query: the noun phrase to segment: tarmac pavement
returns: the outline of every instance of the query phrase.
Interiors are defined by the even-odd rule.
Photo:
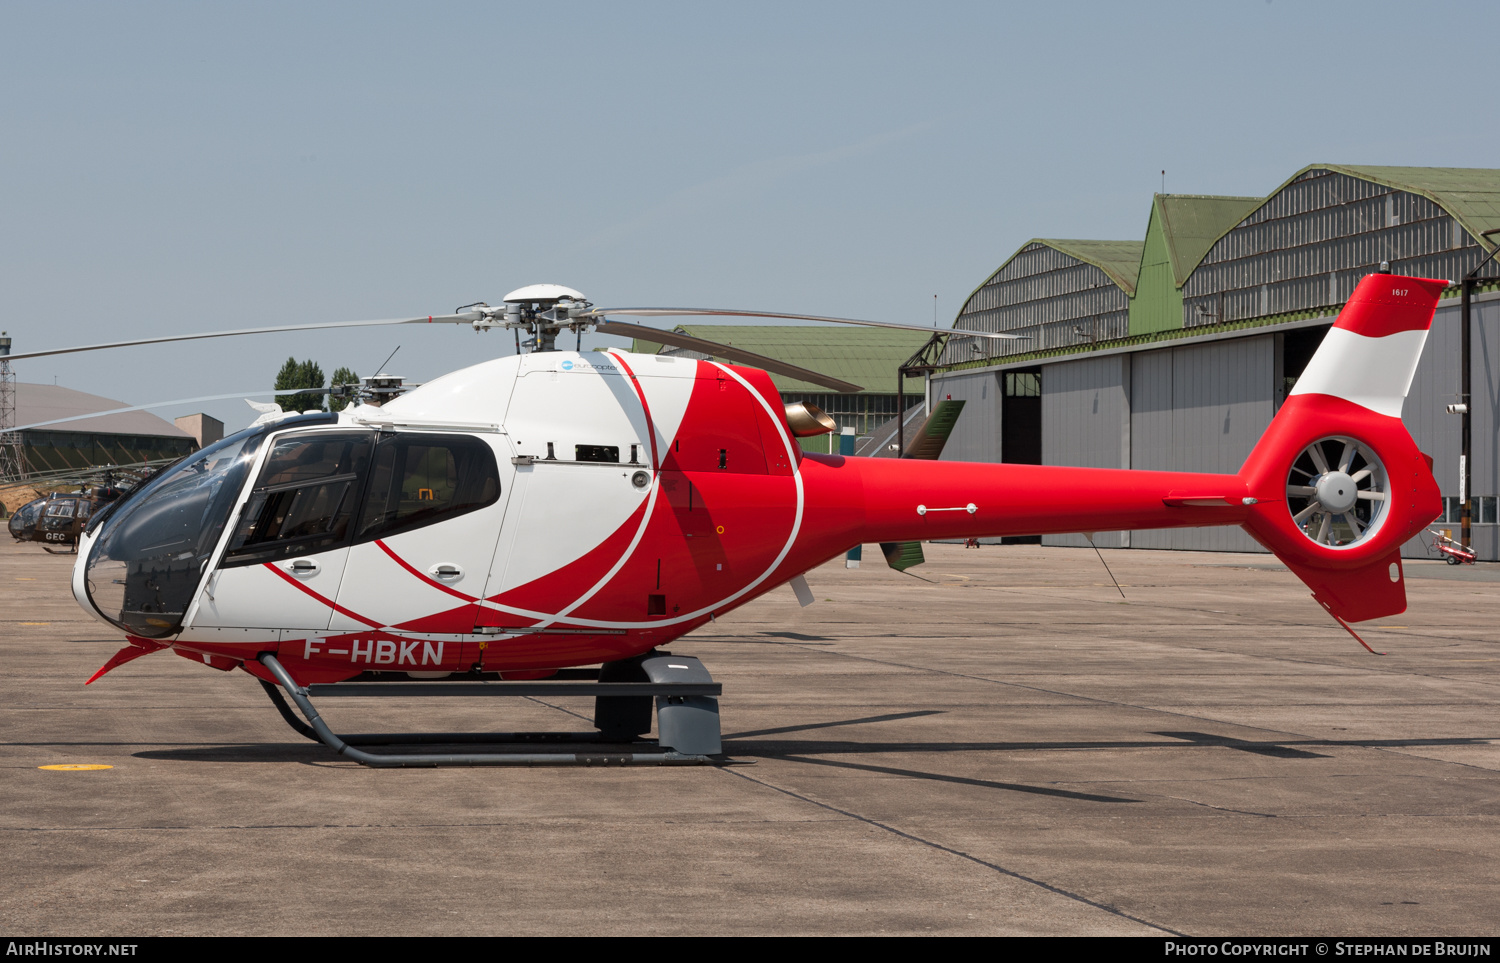
[[[0,927],[13,936],[224,934],[760,934],[1489,935],[1500,929],[1500,593],[1488,565],[1443,578],[1441,563],[1408,563],[1409,612],[1357,628],[1384,657],[1364,651],[1268,556],[1106,550],[1124,600],[1091,550],[930,544],[918,578],[889,571],[871,549],[859,571],[834,562],[808,575],[818,601],[804,610],[783,586],[671,647],[700,658],[722,684],[726,765],[691,768],[368,770],[289,731],[253,679],[159,652],[82,687],[122,640],[80,611],[66,589],[72,559],[9,542],[0,546],[0,853]],[[319,706],[339,731],[580,729],[589,699],[424,700],[396,704],[344,698]],[[38,769],[67,762],[112,766],[91,772]]]

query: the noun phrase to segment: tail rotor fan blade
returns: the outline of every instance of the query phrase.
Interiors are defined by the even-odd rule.
[[[1319,439],[1306,446],[1289,468],[1285,487],[1287,507],[1293,522],[1311,542],[1330,548],[1343,549],[1359,544],[1375,533],[1384,518],[1388,481],[1384,467],[1374,452],[1353,437],[1334,436]]]

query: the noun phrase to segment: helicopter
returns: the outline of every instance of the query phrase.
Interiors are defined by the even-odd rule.
[[[84,481],[76,491],[45,493],[19,507],[7,521],[8,531],[15,540],[38,542],[43,549],[52,554],[71,554],[75,552],[79,537],[93,514],[119,497],[133,485],[140,483],[150,476],[152,463],[125,471],[111,466],[102,472],[71,473],[48,478],[46,483],[65,486]]]
[[[403,394],[329,413],[266,412],[256,424],[188,456],[94,514],[80,537],[71,590],[84,610],[126,636],[127,643],[88,682],[135,658],[166,649],[220,671],[239,669],[259,679],[290,725],[344,754],[370,765],[492,764],[483,754],[378,756],[326,726],[310,697],[418,690],[480,695],[478,683],[561,687],[587,677],[595,688],[597,735],[628,741],[648,731],[655,697],[661,754],[575,755],[574,762],[706,761],[718,753],[716,685],[699,661],[660,648],[780,585],[790,584],[804,605],[812,600],[803,574],[859,544],[1239,524],[1312,589],[1314,599],[1343,627],[1406,609],[1400,546],[1438,515],[1443,507],[1430,465],[1399,419],[1444,281],[1377,273],[1365,276],[1240,471],[1235,475],[823,455],[801,451],[797,439],[834,429],[833,421],[811,406],[783,406],[767,369],[848,391],[858,386],[699,339],[609,319],[607,315],[762,314],[754,312],[664,308],[595,309],[578,291],[536,284],[508,294],[500,307],[472,303],[448,315],[364,323],[451,323],[515,329],[518,353],[451,372]],[[713,359],[557,349],[559,334],[588,328],[708,351]],[[546,765],[537,754],[517,753],[507,761]],[[291,697],[309,724],[294,718],[282,696]]]

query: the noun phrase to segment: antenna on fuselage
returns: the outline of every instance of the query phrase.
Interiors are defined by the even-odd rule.
[[[388,357],[379,365],[375,369],[376,372],[384,371],[389,362],[400,349],[401,345],[398,344]]]

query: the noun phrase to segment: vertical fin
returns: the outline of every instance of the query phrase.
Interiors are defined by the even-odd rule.
[[[1400,416],[1445,281],[1373,273],[1362,280],[1240,472],[1250,496],[1244,528],[1312,589],[1316,599],[1341,625],[1404,612],[1407,602],[1399,548],[1441,512],[1442,501],[1427,458],[1417,449]],[[1351,486],[1362,500],[1349,505],[1338,499]],[[1364,468],[1355,471],[1350,460],[1356,452]],[[1333,537],[1331,524],[1346,527]],[[1343,452],[1342,459],[1330,459],[1330,452]]]
[[[881,543],[881,549],[889,567],[899,572],[903,572],[909,568],[926,563],[920,542],[912,541],[900,543]]]
[[[916,430],[901,457],[925,460],[937,460],[951,434],[966,401],[948,399],[939,402],[921,427]]]

